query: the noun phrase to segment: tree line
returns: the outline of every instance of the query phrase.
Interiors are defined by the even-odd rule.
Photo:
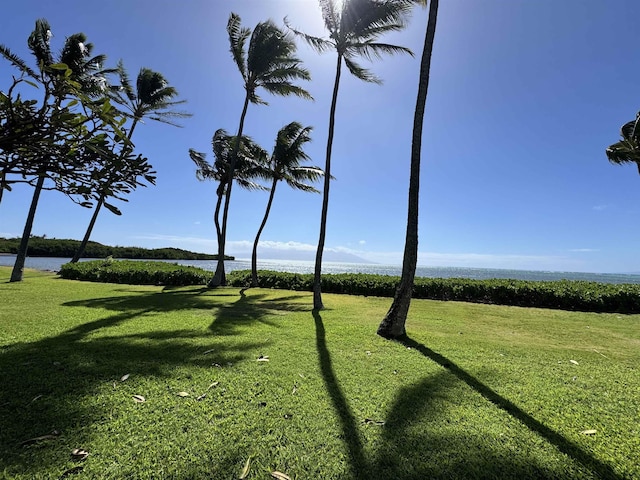
[[[192,252],[177,248],[165,248],[149,249],[136,247],[109,246],[93,241],[88,241],[84,253],[84,257],[91,258],[104,258],[108,257],[128,259],[153,259],[176,260],[217,260],[217,255]],[[47,257],[70,258],[74,256],[80,247],[81,242],[77,240],[67,239],[46,238],[45,236],[31,236],[29,243],[29,256],[38,257]],[[0,253],[17,254],[19,249],[21,238],[6,238],[0,237]],[[233,256],[227,256],[225,260],[234,260]]]

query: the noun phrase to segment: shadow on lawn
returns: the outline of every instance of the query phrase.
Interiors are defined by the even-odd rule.
[[[490,440],[483,432],[447,433],[448,428],[419,428],[429,418],[441,420],[448,415],[446,405],[456,404],[459,396],[460,380],[554,445],[560,450],[602,478],[613,479],[619,478],[611,468],[594,458],[499,395],[444,357],[413,340],[407,338],[400,342],[405,346],[410,346],[453,373],[442,372],[424,379],[418,383],[400,390],[386,418],[380,443],[376,447],[373,460],[367,459],[359,427],[364,419],[356,419],[338,382],[325,339],[325,330],[320,313],[314,309],[313,314],[316,331],[316,345],[321,373],[333,406],[338,416],[349,460],[350,478],[361,480],[370,479],[395,479],[404,480],[430,478],[507,478],[528,479],[571,478],[571,472],[554,470],[539,464],[536,459],[525,451],[518,451]],[[573,472],[576,476],[581,477],[579,472]]]
[[[489,401],[519,421],[532,431],[543,437],[562,452],[578,462],[601,478],[610,479],[621,479],[610,466],[602,462],[554,430],[545,425],[496,392],[461,368],[452,361],[422,344],[408,337],[406,337],[399,342],[404,346],[413,348],[426,357],[437,363],[450,372],[460,380],[479,393]]]
[[[266,322],[265,316],[279,309],[289,310],[299,308],[284,299],[273,301],[263,300],[264,295],[253,295],[250,303],[243,295],[233,304],[216,308],[216,292],[195,288],[156,292],[142,291],[130,296],[117,296],[68,302],[62,305],[70,307],[109,309],[113,314],[74,327],[57,335],[34,342],[5,345],[0,348],[0,456],[0,478],[4,467],[13,472],[37,472],[59,459],[59,446],[69,443],[68,450],[77,446],[76,441],[91,442],[91,423],[103,421],[108,414],[105,408],[88,407],[89,402],[77,400],[103,392],[105,386],[122,391],[122,402],[133,402],[131,394],[146,394],[135,389],[137,380],[150,377],[166,377],[170,382],[173,367],[186,365],[209,369],[246,359],[249,351],[263,347],[265,342],[223,341],[220,337],[236,333],[237,323]],[[114,330],[110,336],[91,336],[96,332],[144,317],[172,311],[206,309],[214,319],[207,330],[172,329],[129,332]],[[20,441],[51,433],[55,430],[61,432],[61,437],[53,442],[44,442],[22,447]],[[125,384],[118,380],[126,373],[132,374]],[[68,438],[70,431],[83,438]],[[197,337],[206,341],[193,342]]]

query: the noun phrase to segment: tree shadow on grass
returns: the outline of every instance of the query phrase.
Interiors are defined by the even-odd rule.
[[[560,451],[579,463],[584,467],[596,474],[599,478],[612,479],[620,479],[611,466],[597,459],[577,445],[524,411],[512,402],[502,396],[457,365],[451,360],[407,336],[399,341],[404,346],[413,348],[426,357],[437,363],[493,404],[510,415],[515,419],[556,447]]]
[[[188,366],[211,370],[247,359],[248,352],[264,347],[265,341],[254,342],[230,341],[222,337],[236,333],[236,323],[261,322],[275,325],[266,317],[278,309],[291,310],[300,306],[289,305],[287,299],[267,302],[264,294],[256,295],[250,300],[240,296],[238,301],[230,305],[214,302],[200,289],[182,289],[160,292],[141,291],[134,295],[97,298],[63,303],[66,307],[98,308],[114,313],[79,325],[57,335],[33,342],[5,345],[0,350],[0,456],[0,477],[4,467],[10,472],[38,472],[48,468],[60,456],[55,446],[75,441],[64,436],[68,432],[82,432],[90,439],[93,422],[103,421],[106,414],[103,408],[91,409],[86,398],[111,387],[122,393],[122,402],[133,402],[130,394],[146,394],[130,389],[146,384],[145,378],[166,378],[170,383],[175,367]],[[144,317],[172,311],[195,309],[211,312],[202,318],[214,318],[208,330],[166,329],[120,333],[116,329],[111,336],[93,334]],[[47,434],[53,431],[61,432],[58,440],[21,446],[21,441]],[[119,380],[124,374],[132,374],[125,384]],[[268,310],[260,304],[263,300],[269,304]]]
[[[316,331],[316,345],[321,373],[339,422],[348,456],[350,479],[397,479],[402,480],[468,478],[488,479],[499,478],[530,479],[565,478],[583,478],[585,473],[563,469],[559,471],[548,465],[542,465],[534,455],[515,446],[503,445],[499,437],[492,438],[487,432],[469,432],[459,426],[448,426],[450,413],[449,408],[458,402],[460,395],[464,395],[461,381],[566,454],[598,477],[612,479],[619,478],[610,467],[594,458],[499,395],[444,357],[407,337],[400,343],[415,349],[448,370],[427,377],[416,384],[400,389],[382,426],[382,435],[372,458],[368,458],[359,428],[364,419],[356,419],[335,374],[325,337],[325,330],[320,313],[314,309],[313,314]]]

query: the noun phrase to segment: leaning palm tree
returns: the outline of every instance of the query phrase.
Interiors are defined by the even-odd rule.
[[[303,150],[304,144],[311,141],[310,133],[313,127],[303,127],[299,122],[293,122],[283,127],[278,133],[274,149],[270,159],[270,172],[272,179],[272,183],[264,217],[259,228],[254,242],[252,254],[252,274],[251,287],[258,287],[257,262],[257,250],[260,236],[266,224],[271,208],[278,182],[283,180],[292,188],[308,192],[320,193],[317,189],[307,183],[317,181],[323,174],[322,168],[314,166],[303,166],[299,163],[310,159]]]
[[[223,129],[219,129],[214,134],[212,141],[212,149],[216,160],[211,165],[206,159],[206,154],[189,149],[189,156],[196,166],[196,177],[202,181],[207,180],[218,181],[218,186],[216,190],[217,199],[214,214],[214,222],[216,230],[218,245],[222,242],[222,233],[219,215],[223,199],[229,200],[227,184],[232,153],[235,143],[235,137],[231,136]],[[236,168],[234,174],[234,181],[241,187],[248,190],[265,190],[267,189],[253,180],[257,178],[267,178],[268,170],[265,166],[268,154],[249,138],[245,136],[242,142],[242,148],[237,154]]]
[[[407,227],[401,279],[395,293],[393,302],[377,331],[378,335],[388,338],[397,338],[406,334],[405,325],[411,300],[417,263],[418,247],[418,222],[419,186],[422,134],[426,100],[429,85],[430,67],[437,20],[438,0],[430,0],[429,13],[420,68],[420,74],[413,129],[411,155]]]
[[[355,61],[359,56],[369,60],[380,58],[383,54],[412,53],[408,48],[378,42],[379,37],[386,33],[403,29],[406,25],[405,20],[411,9],[412,0],[344,0],[340,8],[338,0],[319,0],[325,27],[329,33],[329,38],[325,39],[309,35],[289,27],[297,35],[301,36],[308,44],[321,53],[332,50],[337,52],[337,64],[329,120],[329,128],[327,140],[323,196],[319,238],[315,263],[313,288],[314,296],[314,309],[323,309],[321,294],[321,278],[322,258],[325,240],[331,170],[331,158],[334,133],[336,107],[342,66],[343,62],[352,75],[366,82],[381,83],[380,79]]]
[[[312,100],[311,95],[304,89],[294,84],[294,80],[310,80],[310,73],[301,66],[301,61],[295,57],[296,45],[290,36],[285,33],[270,21],[258,23],[253,30],[241,27],[241,18],[233,12],[228,21],[227,28],[232,56],[241,74],[246,92],[228,174],[227,191],[226,196],[230,197],[233,184],[232,181],[237,160],[237,153],[241,147],[244,125],[249,103],[258,104],[266,104],[256,92],[261,88],[272,94],[284,96],[293,95]],[[218,261],[215,274],[209,283],[210,287],[225,285],[224,261],[229,201],[225,202],[221,231],[222,237],[218,250]],[[248,49],[245,47],[248,39]]]
[[[126,139],[130,141],[137,125],[146,118],[179,127],[175,119],[188,117],[192,114],[174,110],[177,105],[185,104],[186,100],[174,100],[179,94],[174,87],[169,86],[163,75],[148,68],[141,68],[137,77],[135,91],[121,60],[116,68],[120,78],[120,86],[112,91],[111,97],[126,110],[125,114],[132,119]],[[82,241],[71,263],[77,262],[82,256],[89,240],[102,206],[106,206],[111,212],[118,213],[118,210],[105,202],[115,178],[115,168],[114,175],[109,176],[102,184],[98,194],[97,203]],[[124,145],[117,161],[123,161],[131,151],[130,145]]]
[[[610,146],[606,149],[606,154],[610,162],[615,164],[636,163],[640,174],[640,111],[636,116],[635,120],[625,123],[621,129],[621,140]]]

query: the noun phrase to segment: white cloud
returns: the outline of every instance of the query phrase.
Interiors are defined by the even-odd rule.
[[[366,243],[366,241],[364,240],[360,240],[358,243],[361,245],[365,245]]]
[[[574,249],[571,249],[568,251],[573,252],[581,253],[590,252],[596,252],[600,251],[599,249],[587,248],[578,248]]]
[[[489,254],[469,253],[444,253],[421,251],[418,256],[418,262],[419,266],[440,267],[465,267],[532,270],[576,271],[581,270],[584,266],[581,259],[565,256],[543,255]],[[134,238],[163,244],[158,246],[171,245],[192,250],[215,253],[217,249],[217,242],[212,238],[188,237],[154,234],[134,237]],[[354,249],[342,246],[326,247],[324,251],[351,254],[382,265],[401,265],[403,256],[403,251],[391,251],[379,252]],[[315,252],[316,245],[292,241],[285,242],[279,241],[266,240],[260,242],[260,248],[285,252]],[[253,240],[232,240],[227,242],[226,251],[230,254],[238,256],[248,255],[253,249]],[[575,249],[570,251],[575,253],[597,251],[593,249]],[[281,254],[277,258],[285,258]]]
[[[610,205],[597,205],[593,207],[593,210],[598,211],[602,211],[610,207],[608,206]]]

